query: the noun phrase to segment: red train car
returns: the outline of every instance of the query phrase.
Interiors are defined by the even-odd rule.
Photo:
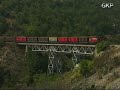
[[[75,37],[68,37],[69,44],[70,43],[78,43],[79,42],[79,38]]]
[[[27,37],[27,42],[33,43],[33,42],[37,43],[38,41],[37,37],[33,37],[35,36],[31,37]]]
[[[14,42],[15,41],[15,37],[11,36],[5,36],[4,39],[5,42]]]
[[[68,43],[68,37],[58,37],[58,42],[61,43]]]
[[[23,36],[17,36],[16,38],[16,42],[20,43],[25,42],[27,42],[27,38]]]
[[[89,39],[89,43],[95,43],[99,42],[99,38],[96,36],[90,36]]]
[[[89,37],[85,36],[81,36],[80,38],[79,36],[79,43],[84,43],[82,44],[87,43],[89,42]]]
[[[38,39],[38,43],[43,43],[41,42],[46,43],[50,40],[49,39],[48,37],[37,37]]]

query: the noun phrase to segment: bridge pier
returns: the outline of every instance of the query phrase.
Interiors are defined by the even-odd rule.
[[[52,51],[50,51],[49,54],[49,58],[48,69],[48,73],[51,74],[53,73],[54,69],[54,58],[55,60],[54,56],[54,52]]]
[[[27,55],[28,49],[28,45],[26,45],[25,52],[25,58]]]
[[[49,58],[48,69],[48,73],[50,74],[54,73],[55,70],[57,73],[61,73],[61,68],[60,57],[56,54],[54,50],[55,50],[54,46],[50,46],[49,49]]]
[[[75,66],[77,63],[77,54],[78,50],[77,47],[73,47],[72,52],[73,55],[72,56],[73,65]]]
[[[48,69],[48,73],[51,74],[54,72],[54,65],[55,57],[54,46],[50,46],[49,49],[49,58]]]
[[[61,58],[58,54],[56,54],[55,65],[55,69],[57,73],[61,73],[62,69]]]

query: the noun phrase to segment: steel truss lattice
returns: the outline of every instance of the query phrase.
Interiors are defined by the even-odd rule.
[[[74,65],[76,65],[77,61],[77,55],[82,55],[80,54],[89,55],[93,55],[95,50],[95,45],[86,45],[70,44],[46,44],[42,43],[44,44],[36,43],[19,43],[19,45],[26,45],[26,49],[25,52],[29,51],[28,50],[28,46],[29,47],[33,50],[31,51],[38,52],[36,51],[41,52],[48,52],[49,54],[49,58],[48,71],[50,74],[54,72],[55,68],[56,69],[58,70],[56,71],[60,73],[61,71],[61,67],[60,58],[58,58],[57,54],[60,53],[69,53],[67,54],[71,53],[73,55],[72,60]]]
[[[55,59],[54,54],[54,47],[52,46],[50,47],[49,48],[49,59],[48,70],[50,74],[53,73],[54,69],[54,57]]]

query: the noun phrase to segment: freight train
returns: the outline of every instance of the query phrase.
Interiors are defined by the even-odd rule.
[[[77,44],[78,43],[83,44],[87,44],[87,43],[91,44],[95,44],[101,41],[102,39],[103,41],[103,37],[95,36],[87,36],[73,37],[39,37],[31,36],[33,37],[29,36],[30,37],[26,36],[19,36],[13,37],[3,36],[5,37],[0,37],[0,41],[1,39],[4,40],[6,42],[11,42],[15,41],[17,43],[76,43]]]

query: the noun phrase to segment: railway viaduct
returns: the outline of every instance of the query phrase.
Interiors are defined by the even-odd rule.
[[[54,44],[44,43],[17,43],[17,45],[18,45],[22,46],[21,45],[26,47],[25,50],[25,56],[27,55],[28,49],[29,47],[31,51],[36,52],[44,52],[49,53],[48,55],[49,59],[48,68],[48,73],[50,74],[54,73],[54,69],[57,69],[55,70],[59,73],[61,73],[61,67],[60,58],[58,57],[59,55],[59,53],[68,54],[72,54],[72,59],[74,67],[75,66],[77,62],[78,58],[76,57],[79,55],[93,55],[95,50],[95,45],[89,45],[73,44],[56,44],[52,43]]]

